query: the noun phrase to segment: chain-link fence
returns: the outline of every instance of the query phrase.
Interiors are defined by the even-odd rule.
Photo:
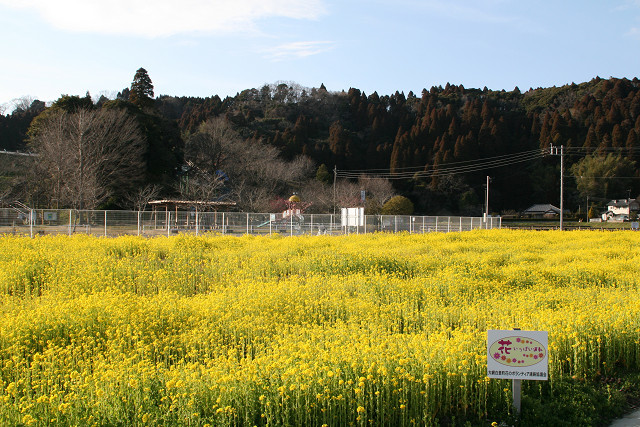
[[[98,236],[138,235],[147,236],[169,236],[181,233],[186,233],[198,235],[209,233],[237,235],[249,234],[256,235],[265,235],[278,234],[282,235],[323,234],[335,235],[380,232],[403,232],[416,233],[466,231],[474,229],[501,228],[501,217],[490,217],[486,219],[479,217],[421,216],[363,215],[356,218],[343,215],[321,214],[310,214],[286,216],[282,214],[263,213],[176,211],[131,211],[26,209],[0,209],[0,234],[25,234],[30,236],[48,234],[88,234]]]

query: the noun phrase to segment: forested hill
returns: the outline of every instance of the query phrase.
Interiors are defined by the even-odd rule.
[[[346,170],[387,169],[398,171],[411,166],[429,169],[440,165],[523,152],[553,145],[598,148],[603,154],[611,148],[638,147],[640,131],[640,84],[638,79],[595,79],[589,82],[558,87],[531,89],[523,93],[517,88],[511,92],[474,89],[451,85],[424,90],[420,95],[396,93],[391,95],[366,94],[357,89],[336,93],[321,89],[307,89],[284,83],[246,91],[223,101],[216,97],[206,99],[162,97],[158,99],[159,107],[165,116],[175,118],[185,132],[193,131],[204,118],[223,113],[240,129],[246,138],[261,139],[280,148],[285,157],[306,153],[319,164]],[[534,203],[558,203],[559,193],[558,175],[559,159],[551,157],[543,160],[453,176],[394,181],[394,185],[427,212],[433,203],[455,210],[460,194],[466,194],[471,205],[482,201],[487,174],[492,177],[492,205],[499,209],[520,209]],[[630,186],[637,182],[607,183],[607,194],[593,194],[594,197],[625,197],[627,188],[620,194],[615,193],[616,184]],[[566,169],[579,160],[582,156],[566,156]],[[569,191],[566,199],[580,202],[578,193]],[[632,160],[638,160],[632,150],[625,153]],[[633,194],[640,192],[636,186]]]
[[[364,170],[381,169],[400,171],[410,167],[427,170],[453,164],[520,153],[556,145],[587,148],[602,154],[614,151],[635,162],[640,132],[640,84],[638,79],[595,78],[589,82],[558,87],[507,91],[471,89],[449,84],[425,90],[420,94],[397,92],[391,95],[366,94],[354,87],[347,92],[331,92],[324,88],[304,88],[292,83],[267,85],[259,89],[249,89],[223,100],[217,96],[204,98],[160,96],[155,99],[157,115],[178,124],[184,140],[208,118],[222,115],[248,140],[265,142],[278,148],[283,158],[292,159],[301,153],[331,169],[335,166],[339,170]],[[551,157],[461,174],[428,177],[418,174],[413,178],[394,181],[395,188],[413,200],[418,210],[427,212],[435,204],[452,212],[481,203],[486,175],[491,176],[491,205],[497,210],[522,208],[532,203],[557,203],[559,190],[558,179],[559,159]],[[24,139],[30,108],[0,118],[0,149],[14,150],[26,147]],[[624,181],[624,194],[612,181],[603,197],[625,197],[629,190],[639,194],[638,180]],[[570,207],[575,209],[580,202],[579,192],[569,190],[567,197]],[[580,160],[581,156],[567,156],[565,168]],[[120,96],[128,99],[126,89]]]

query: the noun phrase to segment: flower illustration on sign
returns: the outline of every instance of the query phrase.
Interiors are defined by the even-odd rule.
[[[489,352],[494,360],[503,365],[513,367],[526,367],[534,365],[541,362],[545,358],[547,351],[545,347],[539,342],[527,337],[514,336],[499,339],[490,346]]]

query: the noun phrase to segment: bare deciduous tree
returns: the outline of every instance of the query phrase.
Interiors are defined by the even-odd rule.
[[[300,157],[288,162],[280,158],[278,149],[260,142],[244,140],[239,135],[224,118],[219,117],[205,122],[197,134],[192,136],[187,143],[185,158],[189,163],[192,172],[189,178],[190,191],[205,196],[209,193],[203,188],[197,189],[197,187],[208,187],[211,193],[220,192],[221,176],[228,177],[229,182],[225,184],[226,190],[240,208],[255,211],[266,211],[269,207],[269,202],[276,197],[282,197],[281,193],[300,188],[313,172],[312,162],[307,157]],[[223,171],[225,175],[219,174]]]
[[[304,187],[301,188],[298,193],[301,199],[313,203],[308,209],[307,212],[312,213],[320,213],[322,214],[333,213],[334,200],[333,195],[333,186],[325,184],[314,179],[305,183]]]
[[[3,187],[5,188],[0,188],[0,207],[4,207],[10,202],[9,198],[11,194],[11,188],[9,187]]]
[[[35,98],[31,96],[27,95],[24,96],[19,98],[15,98],[11,100],[11,105],[13,110],[16,111],[27,111],[33,103],[35,100]]]
[[[301,191],[301,198],[314,203],[309,211],[313,213],[330,213],[339,212],[340,208],[361,206],[360,195],[361,190],[359,185],[349,180],[339,180],[333,185],[326,185],[314,180],[310,182]]]
[[[141,211],[145,210],[151,200],[156,199],[160,193],[161,187],[155,184],[148,184],[148,185],[134,189],[130,192],[124,194],[124,198],[128,205],[135,210]]]
[[[334,198],[336,206],[338,209],[342,207],[353,207],[360,206],[361,204],[360,192],[361,190],[360,186],[356,183],[346,180],[341,180],[336,182],[335,189],[335,198]]]
[[[122,110],[94,110],[80,109],[74,113],[59,111],[49,115],[40,123],[37,131],[30,140],[31,150],[39,155],[38,166],[41,172],[41,178],[48,180],[51,188],[51,197],[60,201],[60,203],[77,209],[93,209],[113,195],[125,192],[140,182],[144,172],[143,154],[144,150],[143,144],[144,140],[135,121]]]
[[[396,194],[389,180],[381,178],[366,178],[362,177],[356,182],[345,180],[340,180],[336,182],[335,186],[324,184],[316,180],[311,181],[306,183],[304,188],[300,190],[301,199],[313,202],[313,204],[309,211],[313,213],[333,213],[335,207],[337,212],[341,208],[362,206],[361,194],[362,190],[366,192],[365,207],[365,213],[369,215],[379,214],[382,208],[383,204]]]
[[[236,145],[240,140],[239,134],[232,129],[228,123],[221,118],[216,118],[203,123],[198,132],[190,136],[186,141],[184,158],[186,163],[183,168],[184,172],[180,185],[179,190],[183,197],[193,200],[211,201],[219,197],[221,189],[224,185],[225,177],[222,172],[224,154],[223,147]]]
[[[366,192],[365,208],[366,214],[378,214],[382,211],[382,206],[390,199],[396,195],[391,183],[388,179],[380,178],[363,178],[358,179],[358,187]]]

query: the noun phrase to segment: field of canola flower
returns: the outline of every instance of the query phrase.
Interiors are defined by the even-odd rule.
[[[486,379],[486,329],[548,330],[551,384],[563,377],[587,378],[617,367],[640,368],[640,301],[639,294],[640,232],[532,232],[497,230],[425,235],[355,235],[343,237],[205,237],[179,236],[170,238],[14,237],[0,237],[0,425],[329,425],[431,425],[465,420],[475,425],[489,425],[496,415],[510,411],[509,381]]]

